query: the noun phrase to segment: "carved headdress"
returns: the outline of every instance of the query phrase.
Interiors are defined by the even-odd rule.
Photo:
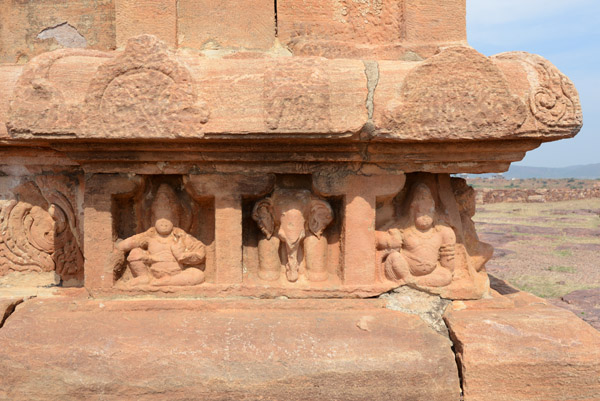
[[[417,208],[419,208],[424,212],[426,208],[430,210],[426,210],[433,214],[435,213],[435,202],[432,194],[430,189],[425,183],[420,183],[413,188],[410,206],[412,212]]]
[[[430,187],[422,181],[421,183],[417,183],[412,186],[406,198],[404,198],[400,222],[400,227],[407,228],[414,225],[414,220],[418,209],[422,212],[429,212],[433,219],[433,226],[437,225],[439,222],[439,217],[436,208],[436,203]]]
[[[166,219],[172,222],[174,226],[179,226],[181,213],[180,208],[179,201],[173,189],[168,184],[161,184],[157,191],[151,206],[151,216],[153,225],[158,220],[162,218]]]

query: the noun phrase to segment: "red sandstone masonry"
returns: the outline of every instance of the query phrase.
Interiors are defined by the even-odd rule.
[[[491,291],[485,266],[493,249],[479,240],[474,226],[475,193],[464,181],[449,174],[505,171],[541,143],[574,136],[582,126],[581,106],[574,84],[546,59],[520,51],[486,57],[466,44],[465,0],[269,0],[211,1],[171,0],[57,1],[7,1],[0,6],[0,83],[0,276],[0,298],[40,296],[17,307],[0,332],[0,399],[238,399],[291,400],[336,399],[459,400],[461,391],[453,344],[461,367],[465,399],[521,397],[588,399],[598,393],[597,334],[572,317],[526,297],[501,296]],[[421,315],[437,319],[436,332],[415,315],[392,311],[387,299],[411,306],[417,297],[434,299]],[[449,299],[455,300],[446,318],[454,344],[444,334],[440,316]],[[36,289],[41,277],[63,286]]]

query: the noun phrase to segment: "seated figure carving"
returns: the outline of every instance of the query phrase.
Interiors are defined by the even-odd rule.
[[[174,209],[178,200],[172,188],[163,183],[159,188],[151,208],[152,219],[154,226],[146,231],[116,243],[116,249],[123,261],[125,255],[128,251],[127,265],[131,273],[131,279],[123,283],[124,286],[149,285],[154,286],[189,286],[203,283],[205,278],[202,269],[205,258],[205,248],[203,243],[174,225],[178,218]]]
[[[434,199],[428,186],[422,183],[413,189],[408,218],[393,221],[377,233],[377,248],[383,252],[383,261],[386,278],[400,283],[422,287],[443,287],[449,285],[452,281],[455,264],[455,253],[456,237],[453,229],[437,221]]]

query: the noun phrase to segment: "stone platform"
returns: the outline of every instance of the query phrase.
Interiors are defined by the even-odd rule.
[[[3,355],[0,365],[0,400],[191,400],[461,400],[461,382],[465,400],[597,400],[600,393],[600,334],[571,313],[549,305],[542,300],[524,293],[501,295],[478,301],[456,301],[448,307],[444,316],[453,341],[435,331],[416,315],[389,310],[389,299],[346,300],[170,299],[90,299],[83,290],[71,290],[63,296],[29,299],[18,305],[0,330],[0,345]],[[7,308],[20,300],[1,301]]]
[[[443,317],[449,328],[461,371],[464,399],[469,401],[562,400],[600,400],[600,333],[570,312],[551,305],[544,300],[524,292],[515,292],[493,300],[482,300],[475,302],[454,302]],[[513,305],[503,303],[509,299]]]
[[[460,391],[457,369],[450,341],[427,327],[418,317],[384,309],[382,301],[211,300],[98,300],[60,298],[56,299],[33,299],[25,302],[8,320],[0,332],[0,345],[4,353],[0,367],[0,398],[10,400],[165,400],[259,400],[349,400],[406,399],[458,400]]]
[[[119,0],[5,1],[0,6],[0,257],[0,400],[428,400],[599,400],[600,335],[573,315],[520,292],[493,293],[484,265],[492,257],[493,247],[480,241],[474,225],[475,189],[451,174],[501,172],[543,143],[575,136],[584,122],[576,86],[549,61],[538,55],[513,52],[486,57],[467,45],[465,0],[276,0],[265,1]]]

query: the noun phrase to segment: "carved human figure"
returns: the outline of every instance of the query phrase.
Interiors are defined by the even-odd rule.
[[[286,190],[278,189],[271,196],[256,203],[253,210],[252,216],[259,226],[264,236],[259,242],[258,246],[259,258],[259,269],[258,274],[261,279],[271,281],[279,279],[281,268],[280,251],[284,260],[287,281],[296,282],[301,274],[306,273],[308,280],[313,281],[324,281],[328,279],[327,264],[327,239],[322,235],[324,230],[333,221],[333,212],[328,202],[315,197],[307,190]],[[282,241],[286,247],[280,247]]]
[[[201,284],[205,279],[202,267],[205,257],[205,248],[201,242],[173,224],[179,220],[175,209],[178,201],[175,194],[169,185],[162,184],[158,189],[151,207],[152,220],[155,226],[142,233],[135,235],[117,243],[115,248],[124,254],[128,252],[127,263],[133,277],[126,285],[133,286],[140,284],[146,284],[158,286],[185,286]]]
[[[480,241],[475,229],[475,225],[472,219],[476,211],[476,207],[475,190],[467,184],[466,180],[453,177],[451,182],[453,190],[458,206],[461,219],[464,242],[467,247],[472,266],[477,273],[484,270],[485,263],[493,257],[493,247],[486,243]]]
[[[456,237],[453,229],[438,222],[435,209],[435,202],[428,186],[422,183],[416,186],[413,191],[409,209],[409,217],[407,221],[395,221],[388,225],[385,231],[377,231],[377,247],[384,252],[384,268],[386,277],[391,280],[427,287],[443,287],[451,284],[455,263],[455,253]]]

